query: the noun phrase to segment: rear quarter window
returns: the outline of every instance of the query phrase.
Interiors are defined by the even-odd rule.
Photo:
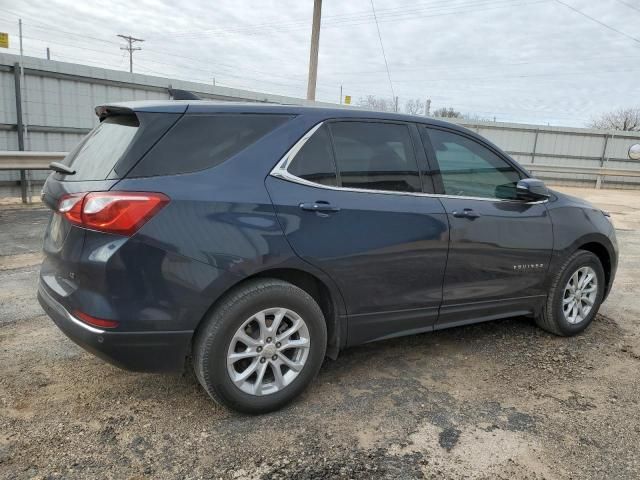
[[[286,115],[254,114],[217,114],[215,115],[186,115],[166,134],[136,166],[128,176],[133,177],[158,176],[193,172],[213,167],[220,164],[256,142],[268,133],[293,117]]]

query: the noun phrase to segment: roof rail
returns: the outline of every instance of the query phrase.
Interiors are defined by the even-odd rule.
[[[192,92],[185,90],[169,88],[168,89],[169,94],[173,100],[202,100],[201,98]]]

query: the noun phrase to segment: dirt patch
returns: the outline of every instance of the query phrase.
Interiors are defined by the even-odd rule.
[[[205,395],[191,373],[169,376],[128,373],[105,364],[68,340],[41,311],[35,299],[40,239],[49,214],[43,208],[0,210],[0,222],[11,221],[12,228],[0,228],[0,377],[0,478],[227,479],[414,479],[501,479],[640,478],[640,395],[640,301],[637,297],[637,279],[640,274],[640,235],[635,231],[620,231],[621,261],[614,289],[597,320],[583,335],[561,339],[541,331],[527,319],[511,319],[377,343],[345,350],[336,361],[327,361],[310,389],[287,409],[264,416],[243,416],[218,407]]]

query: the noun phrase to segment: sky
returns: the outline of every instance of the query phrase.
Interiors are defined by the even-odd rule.
[[[398,95],[400,108],[410,99],[431,99],[432,109],[451,107],[469,116],[501,121],[572,126],[583,126],[600,113],[624,107],[640,107],[640,0],[373,0],[378,25],[372,13],[372,0],[323,0],[317,92],[317,100],[338,103],[341,89],[356,102],[369,94],[389,99]],[[108,0],[49,0],[45,3],[27,0],[0,0],[0,31],[10,33],[10,53],[18,53],[18,17],[23,19],[24,55],[45,57],[47,45],[54,60],[128,71],[128,53],[119,49],[125,43],[115,35],[124,34],[144,39],[134,57],[134,72],[207,83],[260,91],[305,98],[306,94],[313,0],[182,0]],[[381,40],[388,66],[387,74]]]

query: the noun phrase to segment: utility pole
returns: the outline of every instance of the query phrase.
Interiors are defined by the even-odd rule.
[[[128,51],[129,55],[130,73],[134,72],[133,71],[133,52],[137,50],[141,50],[141,47],[135,47],[132,45],[136,42],[144,42],[144,40],[120,34],[116,36],[123,38],[127,42],[127,46],[119,48],[122,50]]]
[[[50,60],[50,49],[48,46],[46,49],[46,56],[47,60]]]
[[[20,55],[22,58],[23,54],[23,44],[22,25],[22,21],[20,17],[18,21],[19,31],[19,41]]]
[[[394,101],[394,110],[397,114],[398,111],[399,96],[395,96]]]
[[[24,53],[23,48],[23,34],[22,21],[23,20],[19,19],[19,43],[20,61],[19,59],[20,67],[20,81],[22,86],[25,90],[21,97],[21,101],[22,103],[21,108],[24,113],[23,107],[26,102],[26,88],[24,68],[24,61],[23,57]],[[26,122],[23,121],[23,135],[27,135],[27,127]],[[30,172],[27,172],[27,175],[30,175]],[[29,201],[30,204],[30,198]]]
[[[16,109],[18,136],[19,150],[25,150],[25,138],[27,139],[28,132],[26,119],[23,117],[24,107],[26,103],[26,89],[24,68],[23,31],[21,18],[20,17],[18,22],[19,32],[19,53],[20,51],[18,79],[15,87],[16,93]],[[20,178],[22,193],[22,199],[23,203],[32,204],[31,187],[31,172],[28,170],[20,170]]]
[[[342,104],[343,102],[343,86],[341,83],[340,88],[340,99],[339,103]]]
[[[308,79],[307,100],[315,101],[317,75],[319,44],[321,17],[322,0],[314,0],[314,4],[312,30],[309,68]]]

